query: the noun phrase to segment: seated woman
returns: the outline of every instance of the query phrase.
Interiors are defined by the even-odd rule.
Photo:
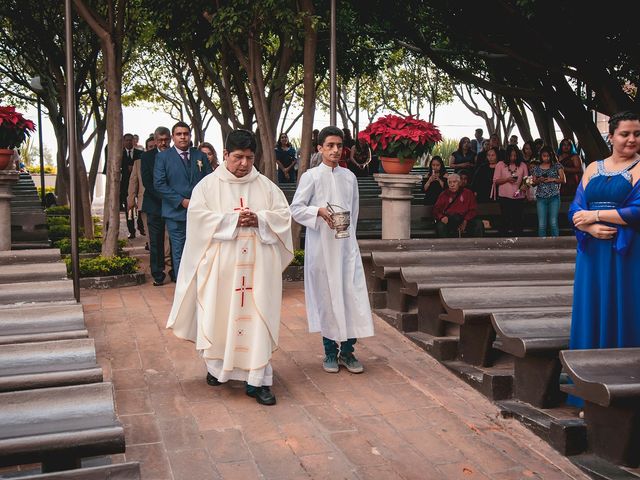
[[[358,140],[351,149],[348,164],[348,168],[358,177],[363,177],[370,176],[370,166],[372,158],[371,150],[365,140]]]
[[[426,205],[434,205],[439,196],[447,187],[447,181],[444,175],[446,172],[444,163],[441,157],[436,155],[431,160],[429,164],[429,174],[423,178],[423,190],[425,194],[423,202]]]
[[[442,192],[439,196],[433,208],[433,216],[436,221],[436,230],[439,237],[444,238],[459,237],[463,235],[474,237],[483,236],[483,225],[481,220],[477,216],[477,205],[474,193],[470,190],[466,188],[460,188],[460,176],[454,173],[448,175],[448,189]]]
[[[472,151],[469,137],[462,137],[460,140],[457,150],[451,154],[449,161],[449,165],[453,168],[456,173],[458,173],[462,170],[473,170],[476,165],[476,153]]]

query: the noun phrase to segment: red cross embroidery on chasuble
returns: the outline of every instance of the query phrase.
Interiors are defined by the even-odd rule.
[[[243,197],[240,197],[240,206],[236,208],[234,208],[234,211],[239,211],[244,209],[245,207],[246,209],[246,205],[244,205],[244,202]]]
[[[252,290],[252,287],[246,286],[245,283],[245,277],[243,274],[242,279],[242,283],[240,287],[235,289],[236,292],[240,292],[241,294],[241,307],[244,307],[244,301],[245,291],[249,291]]]

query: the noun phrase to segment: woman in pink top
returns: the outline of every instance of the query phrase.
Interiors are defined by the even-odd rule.
[[[522,225],[523,215],[526,199],[526,192],[520,190],[520,186],[524,177],[528,175],[528,170],[521,153],[517,146],[513,145],[509,145],[506,150],[505,161],[501,161],[496,165],[495,169],[493,182],[497,190],[497,198],[501,207],[502,219],[500,230],[500,234],[505,237],[510,231],[516,236],[522,235]]]

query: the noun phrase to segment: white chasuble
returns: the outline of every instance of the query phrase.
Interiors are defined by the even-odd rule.
[[[273,350],[277,348],[282,294],[282,271],[292,260],[291,221],[286,198],[280,189],[255,169],[245,177],[237,178],[229,172],[224,164],[212,174],[207,176],[194,188],[187,214],[187,236],[172,307],[167,326],[173,329],[176,336],[193,341],[208,365],[212,365],[220,382],[230,379],[245,380],[251,377],[251,372],[262,370],[268,365]],[[237,228],[239,213],[242,208],[248,208],[258,216],[258,228]]]
[[[306,227],[304,274],[306,309],[310,332],[321,332],[323,336],[337,341],[372,336],[374,331],[363,266],[356,238],[356,228],[359,206],[357,179],[348,169],[340,167],[332,168],[322,163],[317,167],[309,170],[302,175],[291,206],[293,219]],[[320,207],[326,207],[328,203],[351,212],[350,238],[336,239],[335,233],[317,213]]]

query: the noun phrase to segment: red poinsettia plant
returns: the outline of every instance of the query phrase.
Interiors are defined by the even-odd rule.
[[[14,106],[0,106],[0,148],[11,149],[18,148],[35,129],[35,125],[31,120],[25,119],[21,113],[17,112]]]
[[[441,134],[437,127],[431,123],[411,116],[404,117],[390,114],[382,117],[372,123],[363,131],[359,133],[358,139],[367,143],[371,148],[374,154],[385,157],[395,157],[401,160],[418,157],[430,151],[436,143],[442,140]]]

